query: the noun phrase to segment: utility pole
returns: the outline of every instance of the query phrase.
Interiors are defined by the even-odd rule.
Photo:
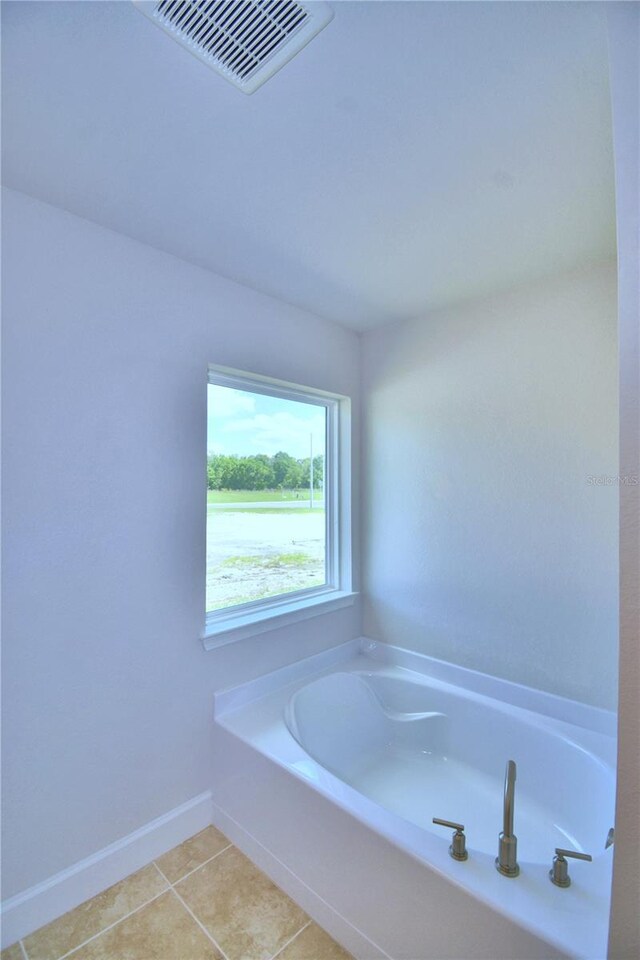
[[[313,441],[313,435],[314,434],[310,433],[310,509],[313,509],[314,504],[313,501]]]

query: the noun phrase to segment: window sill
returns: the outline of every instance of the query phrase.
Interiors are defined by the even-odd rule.
[[[332,591],[312,597],[296,598],[265,610],[231,614],[215,625],[208,623],[202,642],[205,650],[211,650],[230,643],[248,638],[275,629],[352,605],[358,594],[346,591]]]

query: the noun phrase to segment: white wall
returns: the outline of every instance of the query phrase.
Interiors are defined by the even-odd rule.
[[[620,383],[620,476],[640,477],[640,200],[638,186],[640,182],[640,8],[639,4],[615,3],[608,7],[615,166],[618,250]],[[633,960],[640,956],[640,730],[640,486],[628,482],[620,488],[620,652],[618,770],[614,872],[609,953],[612,960]]]
[[[355,334],[15,192],[5,191],[4,198],[4,650],[3,896],[8,897],[99,849],[210,787],[212,692],[359,634],[357,606],[205,654],[200,643],[204,605],[204,464],[207,362],[220,363],[352,396],[358,425],[358,342]]]
[[[485,672],[604,707],[615,708],[617,657],[617,488],[589,485],[588,476],[617,475],[616,277],[614,264],[605,264],[489,299],[443,310],[421,320],[385,328],[364,336],[363,383],[364,436],[363,471],[368,486],[363,517],[364,634]]]

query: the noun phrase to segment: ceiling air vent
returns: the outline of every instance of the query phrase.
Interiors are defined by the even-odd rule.
[[[140,10],[196,56],[244,92],[250,94],[275,73],[331,21],[333,12],[328,4],[317,0],[301,3],[296,0],[158,0],[132,0]]]

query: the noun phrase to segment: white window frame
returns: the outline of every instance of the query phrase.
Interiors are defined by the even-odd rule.
[[[326,443],[324,473],[326,583],[322,586],[295,591],[207,612],[202,640],[205,649],[211,649],[352,604],[356,596],[352,589],[351,544],[351,489],[350,446],[351,422],[349,398],[319,390],[267,377],[210,364],[208,368],[208,384],[317,405],[326,409]]]

